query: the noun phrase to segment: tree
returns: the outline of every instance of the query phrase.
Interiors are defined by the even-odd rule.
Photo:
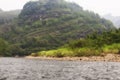
[[[7,50],[8,52],[8,42],[7,42],[4,40],[0,38],[0,56],[3,56],[8,55]]]

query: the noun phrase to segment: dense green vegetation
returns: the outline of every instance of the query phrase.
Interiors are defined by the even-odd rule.
[[[104,32],[100,34],[98,34],[98,32],[91,34],[93,35],[88,35],[86,38],[82,39],[69,42],[69,43],[62,47],[55,50],[43,51],[41,51],[37,53],[33,53],[30,55],[35,56],[42,56],[57,57],[73,57],[88,56],[99,56],[107,53],[120,54],[120,29],[118,30],[113,30],[108,32]]]
[[[9,53],[8,48],[8,42],[7,42],[4,40],[0,38],[0,56],[9,56],[9,54],[8,51]]]
[[[7,41],[9,44],[9,54],[13,56],[19,55],[20,56],[29,55],[34,52],[43,51],[47,50],[56,49],[61,46],[69,42],[69,41],[76,40],[81,38],[85,38],[87,35],[92,33],[95,32],[99,33],[99,34],[105,31],[109,31],[113,29],[115,29],[112,23],[109,21],[102,18],[97,14],[96,14],[93,12],[83,10],[80,6],[74,3],[64,1],[64,0],[41,0],[37,1],[31,1],[27,3],[26,3],[18,17],[18,18],[11,20],[9,23],[5,22],[5,24],[1,24],[0,27],[0,37]],[[84,48],[83,51],[84,53]]]

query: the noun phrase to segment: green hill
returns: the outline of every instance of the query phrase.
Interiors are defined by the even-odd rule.
[[[91,33],[96,32],[100,33],[104,31],[114,29],[114,27],[112,23],[110,21],[100,18],[99,15],[92,12],[83,10],[83,8],[76,4],[75,3],[67,2],[63,0],[40,0],[38,1],[34,1],[26,3],[18,18],[13,21],[10,23],[3,25],[0,26],[0,36],[12,44],[13,49],[15,49],[17,49],[15,51],[13,50],[13,52],[12,53],[20,55],[21,54],[29,54],[33,52],[36,52],[41,50],[45,50],[54,49],[72,40],[76,40],[77,39],[87,37],[85,36]]]

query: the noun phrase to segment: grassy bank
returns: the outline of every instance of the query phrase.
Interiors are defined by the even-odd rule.
[[[88,48],[72,49],[65,48],[61,48],[56,50],[42,51],[37,53],[30,54],[33,56],[40,56],[53,57],[78,57],[85,56],[89,56],[93,55],[96,56],[100,55],[99,51],[92,49],[92,50]]]
[[[56,50],[42,51],[41,51],[37,53],[32,53],[31,56],[39,56],[54,57],[78,57],[87,56],[85,57],[92,56],[101,56],[104,54],[102,53],[107,54],[111,53],[114,54],[119,54],[120,52],[120,44],[113,44],[111,45],[106,45],[98,49],[92,48],[78,48],[74,49],[68,48],[61,48]]]

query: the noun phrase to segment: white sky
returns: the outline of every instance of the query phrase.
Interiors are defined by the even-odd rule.
[[[93,11],[100,14],[101,15],[107,14],[110,13],[115,16],[120,16],[120,0],[68,0],[71,1],[75,2],[79,4],[81,5],[79,6],[81,6],[85,9]],[[22,9],[23,5],[28,1],[31,1],[29,0],[0,0],[0,8],[6,11],[17,9]]]
[[[22,9],[23,5],[28,1],[31,1],[29,0],[0,0],[0,7],[1,9],[6,11],[18,9]]]
[[[101,14],[99,15],[109,14],[110,13],[115,16],[120,16],[120,0],[71,0],[69,1],[73,1],[81,5],[84,9],[91,10],[95,12]]]

